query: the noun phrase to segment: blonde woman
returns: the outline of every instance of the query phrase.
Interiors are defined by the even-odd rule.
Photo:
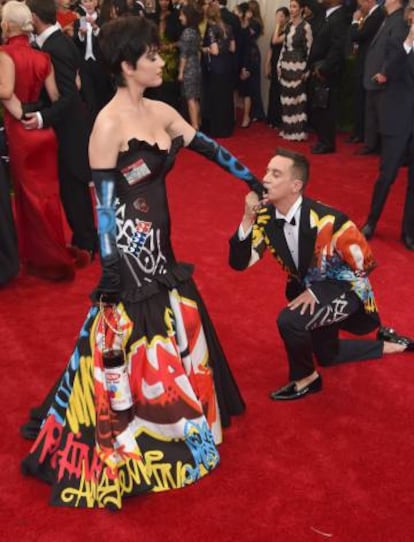
[[[58,92],[50,59],[46,54],[33,49],[30,45],[28,35],[33,31],[31,11],[24,3],[12,0],[3,5],[1,28],[5,43],[0,49],[0,99],[10,108],[5,111],[4,122],[9,148],[11,174],[14,182],[16,210],[16,222],[18,235],[20,258],[27,272],[45,279],[54,280],[72,279],[74,275],[74,265],[65,244],[59,195],[57,165],[57,142],[53,129],[33,130],[26,130],[17,117],[22,116],[21,106],[16,107],[16,97],[18,103],[37,102],[44,86],[52,101],[58,100]]]

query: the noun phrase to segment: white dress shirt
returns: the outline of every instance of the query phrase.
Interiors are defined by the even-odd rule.
[[[291,207],[286,215],[283,215],[275,208],[275,215],[276,219],[284,219],[283,232],[291,255],[297,269],[298,269],[299,259],[299,228],[301,212],[302,196],[301,195]],[[295,224],[291,224],[293,217]]]
[[[99,27],[94,30],[91,22],[85,20],[86,34],[86,43],[85,54],[84,59],[87,60],[91,59],[96,60],[93,50],[92,39],[92,35],[96,37],[99,33],[100,30]],[[91,19],[95,22],[98,16],[97,11],[88,16]],[[81,42],[85,42],[85,35],[78,31],[78,37]],[[81,17],[81,20],[85,18]]]
[[[36,42],[41,50],[45,42],[49,37],[51,35],[57,30],[61,30],[61,26],[57,23],[55,24],[50,26],[44,30],[41,34],[37,35],[36,40]]]

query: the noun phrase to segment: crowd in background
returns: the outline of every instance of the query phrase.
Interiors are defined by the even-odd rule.
[[[162,86],[148,90],[148,97],[165,101],[185,115],[193,127],[215,137],[231,137],[237,124],[247,130],[253,121],[265,121],[285,139],[291,141],[306,140],[310,131],[316,133],[316,142],[310,150],[315,154],[333,153],[336,149],[336,130],[340,92],[345,73],[353,79],[352,131],[348,142],[364,143],[357,154],[380,153],[380,174],[373,194],[370,213],[362,230],[368,238],[372,237],[390,188],[402,163],[412,161],[406,147],[412,138],[414,101],[414,70],[411,65],[409,29],[414,20],[414,4],[405,5],[401,0],[386,0],[383,7],[373,0],[330,0],[291,0],[288,7],[278,7],[274,20],[265,22],[271,26],[271,38],[263,63],[258,42],[263,36],[265,26],[257,0],[239,3],[231,12],[226,6],[228,0],[157,0],[144,3],[139,0],[93,0],[56,0],[56,22],[50,21],[51,26],[62,34],[61,48],[66,48],[70,66],[62,67],[62,58],[43,47],[39,36],[44,29],[35,27],[26,33],[27,44],[50,52],[57,85],[57,94],[41,92],[38,81],[29,94],[21,89],[4,90],[5,75],[19,66],[12,68],[6,54],[0,54],[1,67],[0,97],[5,109],[5,124],[12,160],[23,151],[13,151],[15,142],[27,139],[22,126],[14,121],[22,119],[24,129],[49,128],[48,152],[56,154],[57,166],[48,165],[73,235],[68,257],[75,267],[82,267],[92,260],[97,249],[96,232],[91,218],[87,221],[80,216],[88,212],[93,217],[89,188],[90,174],[87,162],[87,143],[90,130],[98,112],[113,96],[115,87],[103,64],[98,38],[101,26],[106,22],[120,16],[148,17],[159,27],[159,51],[165,63]],[[414,174],[409,168],[409,182],[401,236],[406,247],[414,250],[414,225],[408,217],[414,214]],[[35,274],[51,279],[72,278],[74,273],[66,254],[53,269],[42,269],[32,261],[27,269]],[[12,165],[16,196],[17,223],[22,222],[29,211],[19,201],[26,173],[23,168]],[[22,261],[34,259],[30,230],[20,248]],[[43,234],[62,248],[62,235],[56,236],[57,226],[44,225]],[[266,113],[262,100],[261,80],[264,74],[270,82]],[[345,70],[347,57],[353,57],[352,74]],[[46,67],[41,86],[45,86],[49,74]],[[21,103],[8,99],[16,93]],[[31,74],[25,74],[27,86]]]

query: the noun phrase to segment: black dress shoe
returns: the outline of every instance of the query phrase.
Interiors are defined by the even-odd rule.
[[[401,240],[406,248],[409,250],[414,250],[414,238],[411,237],[407,235],[403,234],[401,238]]]
[[[366,146],[364,146],[354,152],[355,155],[369,155],[378,154],[378,153],[377,149],[368,147]]]
[[[383,326],[378,329],[377,335],[377,339],[380,340],[397,344],[405,345],[407,351],[414,351],[414,340],[406,336],[400,335],[392,328],[388,327],[383,327]]]
[[[323,154],[334,153],[336,149],[332,146],[327,145],[322,143],[317,143],[312,147],[311,148],[311,153],[314,154]]]
[[[361,232],[367,240],[369,240],[373,237],[375,230],[375,225],[372,223],[368,222],[361,228]]]
[[[305,387],[298,390],[295,382],[291,382],[285,386],[275,391],[270,393],[270,398],[273,400],[293,400],[302,398],[306,395],[310,393],[314,393],[318,392],[322,390],[322,379],[319,374],[315,380]]]

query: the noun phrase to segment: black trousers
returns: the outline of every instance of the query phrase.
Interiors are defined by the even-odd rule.
[[[380,140],[379,127],[379,119],[381,103],[382,91],[380,90],[369,90],[366,92],[365,111],[364,145],[370,149],[377,149]]]
[[[311,109],[311,123],[316,133],[318,140],[318,142],[328,147],[335,149],[336,145],[336,130],[338,111],[338,96],[339,92],[337,82],[329,84],[329,96],[327,109],[319,108]]]
[[[300,308],[293,310],[285,307],[280,313],[277,320],[278,328],[285,345],[289,364],[289,380],[298,380],[306,377],[313,373],[315,369],[314,356],[320,365],[325,366],[333,365],[345,362],[373,359],[382,357],[383,342],[378,340],[366,339],[339,339],[339,331],[343,322],[357,312],[362,310],[361,302],[354,292],[346,292],[325,306],[316,305],[315,313],[311,316],[308,310],[304,315],[300,315]]]
[[[366,91],[363,85],[362,74],[357,73],[355,77],[354,84],[354,117],[352,133],[354,136],[364,140],[365,126],[366,97]]]
[[[382,143],[379,176],[374,187],[368,219],[367,221],[375,225],[379,218],[385,205],[390,189],[396,178],[400,167],[408,150],[408,179],[406,195],[401,228],[401,233],[405,235],[414,236],[414,143],[409,134],[396,136],[388,135],[382,135]]]
[[[59,145],[58,160],[58,164],[60,195],[67,221],[72,231],[72,237],[71,244],[79,248],[94,252],[97,250],[98,242],[94,219],[94,213],[89,185],[91,176],[89,168],[81,168],[77,169],[77,164],[68,157],[66,152]]]

